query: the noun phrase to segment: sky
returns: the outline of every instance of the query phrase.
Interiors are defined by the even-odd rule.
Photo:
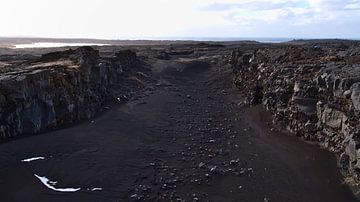
[[[38,37],[71,38],[125,39],[159,38],[166,37],[214,37],[218,38],[235,37],[252,37],[321,38],[360,38],[360,0],[216,0],[0,0],[0,36],[7,37]]]

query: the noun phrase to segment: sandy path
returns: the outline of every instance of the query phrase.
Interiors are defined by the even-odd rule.
[[[259,107],[244,109],[237,105],[240,99],[231,83],[230,73],[223,69],[211,68],[204,63],[196,63],[197,70],[189,68],[178,74],[172,70],[160,75],[162,81],[125,105],[115,107],[94,120],[70,128],[8,142],[0,145],[0,201],[129,201],[137,199],[148,201],[194,201],[355,201],[349,189],[341,183],[341,179],[336,167],[336,161],[331,154],[314,146],[302,142],[292,137],[270,131],[269,116]],[[56,192],[46,188],[34,175],[44,176],[53,181],[57,181],[56,188],[81,187],[80,191],[69,193]],[[40,156],[46,159],[29,162],[21,162],[21,160]],[[103,189],[93,191],[94,187]]]

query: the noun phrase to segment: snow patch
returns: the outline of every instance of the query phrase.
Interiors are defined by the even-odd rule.
[[[21,160],[21,162],[29,162],[39,160],[43,160],[46,158],[44,157],[34,157],[30,158]]]
[[[90,190],[92,191],[102,191],[102,188],[94,188],[92,189]]]
[[[54,181],[50,181],[48,178],[39,176],[35,174],[33,175],[41,181],[39,182],[41,182],[48,188],[55,191],[62,192],[75,192],[80,190],[80,188],[57,188],[53,187],[58,183]]]

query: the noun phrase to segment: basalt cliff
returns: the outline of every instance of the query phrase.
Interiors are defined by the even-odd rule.
[[[141,78],[145,78],[145,74],[137,74],[139,70],[143,71],[144,67],[138,59],[135,53],[129,50],[120,51],[109,57],[100,57],[99,52],[90,47],[82,47],[75,50],[69,50],[50,53],[45,54],[38,58],[19,63],[5,66],[1,69],[0,84],[0,133],[1,139],[29,134],[35,134],[46,130],[53,129],[82,120],[91,118],[100,112],[104,110],[105,103],[113,100],[120,101],[126,100],[129,94],[143,87]]]
[[[234,51],[232,56],[231,63],[235,76],[234,83],[247,97],[246,104],[261,104],[273,114],[275,124],[306,140],[319,143],[324,147],[339,155],[339,167],[352,185],[357,186],[360,181],[360,65],[360,48],[355,44],[338,43],[332,44],[291,45],[262,48],[252,51]]]

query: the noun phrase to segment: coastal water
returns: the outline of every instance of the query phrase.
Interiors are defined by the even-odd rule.
[[[18,49],[29,48],[49,48],[60,47],[77,46],[104,46],[109,44],[105,44],[89,43],[66,43],[48,42],[35,42],[37,43],[23,44],[18,44],[14,45],[14,48]]]
[[[148,38],[151,40],[183,40],[202,41],[215,41],[219,42],[221,41],[225,42],[236,41],[255,41],[265,43],[276,43],[287,42],[295,39],[293,38],[280,38],[262,37],[264,38],[258,37],[167,37],[165,38]]]

